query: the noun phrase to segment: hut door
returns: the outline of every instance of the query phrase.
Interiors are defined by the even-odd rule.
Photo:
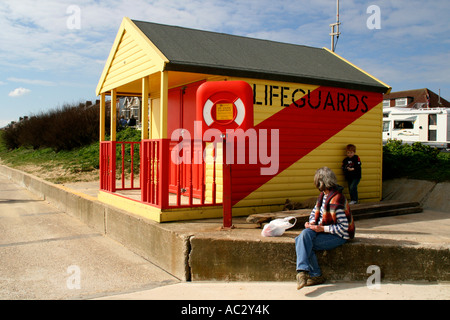
[[[198,87],[204,82],[202,81],[169,90],[168,97],[168,127],[169,139],[175,129],[185,129],[193,140],[194,137],[194,123],[196,116],[196,94]],[[191,163],[190,159],[187,159],[187,155],[184,155],[183,162],[181,165],[174,164],[171,160],[170,166],[169,179],[169,192],[177,194],[180,189],[182,195],[189,196],[191,191],[191,184],[194,198],[200,198],[202,193],[203,164],[197,164]],[[177,142],[171,142],[170,147],[170,152],[179,143]],[[192,153],[194,148],[192,143]],[[187,133],[184,138],[188,137]],[[192,182],[191,179],[191,172],[192,174]]]

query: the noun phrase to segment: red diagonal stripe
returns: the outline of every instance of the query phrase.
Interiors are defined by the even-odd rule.
[[[277,175],[283,171],[341,131],[381,102],[382,94],[367,92],[327,87],[319,87],[302,98],[259,124],[255,128],[258,134],[261,129],[268,129],[268,149],[270,153],[270,129],[279,129],[279,169]],[[275,176],[264,176],[260,174],[260,169],[270,165],[262,165],[258,160],[258,164],[236,164],[232,165],[233,206],[273,178]]]

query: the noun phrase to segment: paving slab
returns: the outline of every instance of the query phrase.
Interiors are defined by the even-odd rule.
[[[79,220],[70,216],[29,191],[13,183],[0,174],[0,300],[18,300],[85,299],[95,297],[143,290],[180,282],[175,277],[129,250],[121,244],[90,228]]]
[[[401,283],[381,283],[379,287],[369,286],[364,282],[328,282],[322,285],[311,287],[305,287],[297,292],[295,282],[184,282],[147,290],[119,295],[114,295],[97,298],[102,300],[189,300],[184,306],[197,300],[232,300],[244,305],[246,300],[261,300],[266,301],[279,300],[283,301],[310,300],[450,300],[450,283],[427,283],[423,282]],[[179,312],[184,305],[180,305]],[[270,302],[265,304],[270,306]]]

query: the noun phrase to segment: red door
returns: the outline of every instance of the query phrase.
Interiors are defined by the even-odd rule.
[[[173,131],[179,129],[183,129],[187,132],[184,136],[184,142],[189,143],[186,137],[194,138],[194,123],[196,116],[196,94],[198,87],[205,81],[202,81],[169,90],[168,97],[168,137],[171,138]],[[169,183],[169,192],[189,196],[192,188],[193,197],[197,198],[201,198],[203,186],[203,161],[196,161],[202,164],[195,164],[191,154],[194,150],[199,150],[198,154],[192,156],[202,158],[202,148],[194,148],[193,141],[190,149],[186,143],[183,147],[183,162],[180,166],[170,160]],[[178,141],[171,141],[170,146],[170,152],[179,144]]]

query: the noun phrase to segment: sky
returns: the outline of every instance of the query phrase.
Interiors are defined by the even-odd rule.
[[[0,0],[0,128],[22,117],[41,113],[68,104],[96,100],[96,88],[123,17],[139,20],[316,47],[331,48],[330,25],[336,21],[336,0],[146,0]],[[336,48],[336,53],[392,87],[392,92],[413,89],[428,88],[450,101],[450,10],[450,0],[423,1],[419,0],[340,0],[340,35]]]

